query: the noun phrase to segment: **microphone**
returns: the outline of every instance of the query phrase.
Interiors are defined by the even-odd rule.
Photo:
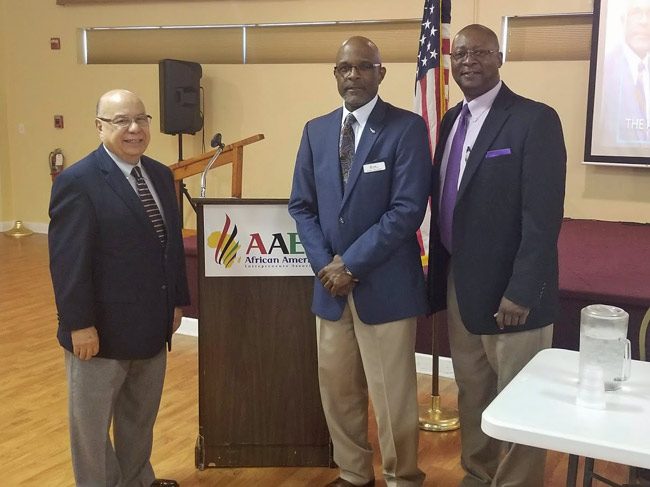
[[[215,148],[219,146],[223,148],[224,144],[222,142],[222,137],[221,133],[216,133],[212,139],[210,143],[211,147]]]
[[[226,145],[221,142],[222,137],[221,133],[217,133],[212,139],[210,144],[212,148],[216,148],[215,153],[209,162],[206,166],[203,172],[201,177],[200,190],[200,197],[203,198],[205,197],[206,189],[206,177],[207,173],[210,169],[223,150]]]

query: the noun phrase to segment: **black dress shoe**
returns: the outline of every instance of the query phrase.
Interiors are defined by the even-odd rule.
[[[327,484],[325,487],[374,487],[375,483],[374,479],[366,483],[359,486],[350,482],[339,477],[335,480]]]
[[[174,480],[170,479],[156,479],[151,485],[151,487],[179,487],[179,483]]]

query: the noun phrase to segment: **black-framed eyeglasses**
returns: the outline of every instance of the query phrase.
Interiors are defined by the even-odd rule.
[[[475,59],[482,59],[491,54],[498,52],[498,50],[478,49],[470,49],[468,50],[463,50],[455,51],[450,53],[451,58],[456,62],[464,60],[467,56],[471,57]]]
[[[143,128],[149,126],[153,116],[146,114],[142,114],[144,115],[139,115],[133,118],[127,117],[117,117],[113,119],[109,119],[101,117],[95,117],[97,119],[115,126],[121,129],[127,128],[131,126],[135,122],[139,127]]]
[[[362,62],[358,64],[352,64],[344,63],[334,66],[334,72],[340,76],[345,77],[351,74],[353,69],[357,68],[356,69],[358,74],[367,74],[376,68],[381,67],[381,63]]]

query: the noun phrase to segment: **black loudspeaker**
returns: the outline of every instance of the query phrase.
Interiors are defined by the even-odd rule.
[[[159,83],[160,105],[160,129],[163,133],[172,135],[181,134],[194,134],[204,126],[200,107],[200,81],[202,74],[202,69],[200,64],[192,62],[169,59],[159,60]]]

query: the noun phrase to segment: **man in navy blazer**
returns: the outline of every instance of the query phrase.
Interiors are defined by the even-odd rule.
[[[189,304],[180,221],[171,171],[166,166],[143,155],[149,143],[149,117],[142,102],[135,94],[125,90],[112,90],[101,97],[97,105],[96,124],[102,144],[94,152],[61,173],[54,182],[51,196],[49,238],[50,264],[59,322],[57,338],[64,349],[69,391],[69,416],[73,467],[77,486],[177,485],[174,481],[156,480],[150,462],[154,424],[160,402],[166,365],[166,353],[182,316],[181,306]],[[113,441],[108,435],[112,423]]]
[[[430,182],[431,160],[425,124],[421,117],[383,102],[376,94],[386,72],[375,44],[363,37],[351,37],[339,49],[334,73],[344,107],[308,122],[305,127],[296,162],[289,211],[296,222],[299,235],[315,274],[312,310],[317,318],[319,381],[323,406],[334,447],[334,458],[340,469],[340,476],[330,486],[374,485],[372,454],[367,437],[368,392],[376,412],[385,480],[389,486],[420,486],[425,475],[417,468],[418,424],[414,354],[416,317],[427,310],[425,285],[416,233],[424,216]]]
[[[497,394],[540,349],[550,347],[558,305],[558,268],[557,241],[562,221],[565,184],[566,154],[560,120],[552,107],[518,96],[500,81],[499,70],[502,60],[496,35],[483,25],[469,25],[454,37],[451,54],[452,75],[464,94],[464,100],[446,113],[441,123],[440,138],[435,152],[429,273],[429,290],[433,311],[446,309],[455,378],[459,389],[459,407],[461,427],[461,462],[466,474],[461,486],[485,485],[534,487],[543,485],[545,451],[518,445],[503,445],[485,435],[480,429],[481,413]]]

